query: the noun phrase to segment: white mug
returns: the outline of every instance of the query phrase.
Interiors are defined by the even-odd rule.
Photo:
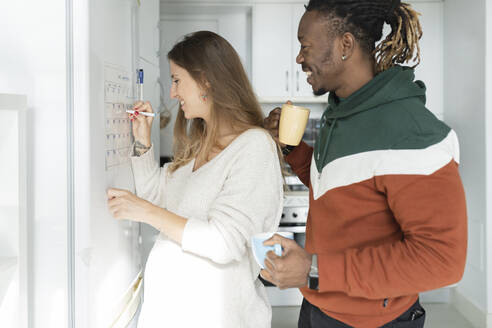
[[[278,256],[282,256],[282,248],[280,244],[275,244],[272,246],[267,246],[263,245],[263,242],[271,238],[274,234],[278,234],[286,238],[293,239],[294,237],[293,232],[265,232],[267,233],[262,233],[254,235],[251,239],[251,245],[254,257],[261,268],[265,269],[264,262],[266,258],[266,254],[271,250]]]

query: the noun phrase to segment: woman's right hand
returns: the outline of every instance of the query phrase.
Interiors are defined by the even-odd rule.
[[[140,142],[143,146],[147,147],[151,147],[151,128],[154,117],[145,116],[140,114],[142,112],[147,112],[152,113],[153,111],[151,104],[147,101],[145,102],[139,101],[134,104],[133,109],[135,112],[135,114],[128,114],[133,123],[132,131],[136,142]]]

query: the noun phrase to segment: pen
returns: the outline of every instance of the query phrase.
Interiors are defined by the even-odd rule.
[[[144,73],[143,69],[139,69],[138,72],[138,81],[139,93],[138,97],[140,101],[143,101],[143,83]]]
[[[139,115],[141,115],[151,117],[155,117],[156,115],[156,113],[142,112],[138,111]],[[134,110],[126,110],[126,113],[133,114],[135,114],[136,111]]]

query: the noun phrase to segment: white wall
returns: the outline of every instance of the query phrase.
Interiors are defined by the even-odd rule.
[[[28,187],[28,220],[32,232],[30,248],[32,256],[30,280],[32,284],[31,317],[33,327],[67,327],[67,197],[67,146],[66,115],[67,109],[66,70],[65,0],[51,1],[17,0],[0,2],[0,37],[2,48],[0,55],[0,93],[26,94],[28,98]]]
[[[487,215],[486,208],[487,204],[485,175],[491,172],[489,168],[487,173],[486,142],[486,129],[485,120],[486,116],[485,61],[485,0],[474,0],[472,5],[469,0],[445,0],[444,8],[444,121],[457,131],[460,142],[461,156],[460,171],[465,189],[467,201],[469,235],[467,263],[464,277],[457,287],[458,299],[464,299],[485,313],[490,311],[491,307],[487,300],[486,239]]]
[[[487,296],[488,311],[487,321],[488,327],[492,326],[491,314],[492,312],[492,230],[492,204],[491,200],[492,194],[492,111],[492,27],[492,5],[491,1],[487,1],[485,5],[486,25],[485,35],[486,35],[485,63],[486,69],[485,68],[486,79],[485,92],[486,96],[485,101],[485,148],[487,168],[488,168],[485,181],[486,185],[486,215],[487,229],[486,231],[487,241],[485,245],[486,249],[487,287]]]

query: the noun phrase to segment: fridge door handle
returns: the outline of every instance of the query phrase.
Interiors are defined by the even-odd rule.
[[[289,89],[289,73],[287,69],[286,71],[286,90],[288,93]]]
[[[296,71],[296,89],[298,93],[299,91],[299,71]]]

